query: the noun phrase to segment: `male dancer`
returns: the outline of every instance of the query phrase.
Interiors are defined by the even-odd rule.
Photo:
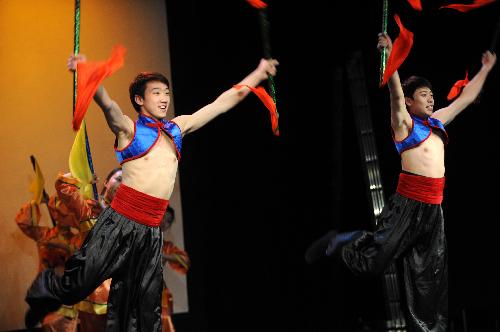
[[[395,145],[401,156],[401,164],[402,168],[396,193],[392,196],[382,212],[376,232],[358,231],[338,234],[334,229],[312,244],[306,253],[306,260],[311,263],[323,255],[330,256],[340,252],[342,259],[353,273],[376,275],[382,273],[393,260],[401,259],[403,263],[405,286],[409,319],[409,327],[411,331],[446,331],[448,304],[447,257],[443,215],[441,207],[445,179],[444,150],[448,139],[444,126],[448,124],[462,111],[474,101],[480,92],[487,77],[496,61],[496,55],[488,51],[482,55],[482,67],[472,80],[466,85],[460,96],[449,105],[434,112],[434,99],[430,83],[424,78],[411,76],[402,85],[397,70],[388,81],[391,105],[391,124]],[[378,45],[379,51],[385,47],[389,55],[392,49],[392,42],[387,34],[379,34]]]
[[[166,118],[171,99],[169,81],[161,73],[139,73],[129,87],[130,99],[139,116],[136,122],[132,121],[109,96],[105,89],[101,86],[94,95],[94,99],[103,111],[109,127],[116,137],[115,147],[117,156],[123,168],[122,182],[110,207],[104,211],[79,251],[69,259],[63,276],[59,277],[50,269],[40,274],[27,294],[26,300],[35,314],[51,311],[62,303],[75,303],[87,295],[104,280],[112,277],[112,285],[108,302],[107,331],[161,331],[161,297],[163,288],[161,257],[162,236],[160,225],[174,187],[183,136],[200,128],[213,119],[237,105],[250,91],[248,87],[228,89],[212,102],[191,115],[181,115],[168,122]],[[275,76],[278,63],[275,59],[266,60],[262,59],[258,67],[241,81],[239,85],[254,87],[271,75]],[[85,59],[81,56],[72,56],[68,62],[69,70],[75,70],[77,62]]]

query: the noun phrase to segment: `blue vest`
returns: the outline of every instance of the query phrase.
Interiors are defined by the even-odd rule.
[[[400,141],[393,140],[400,155],[404,151],[416,147],[426,140],[431,134],[433,129],[439,130],[443,134],[444,144],[448,144],[448,136],[444,127],[440,120],[430,117],[424,120],[417,117],[411,116],[413,123],[413,127],[410,133],[404,140]]]
[[[139,118],[134,124],[134,136],[132,140],[124,149],[118,150],[117,147],[117,143],[115,140],[115,152],[120,165],[128,161],[139,158],[147,154],[161,136],[161,130],[171,138],[177,153],[177,157],[179,160],[181,156],[182,140],[182,135],[181,130],[178,125],[173,122],[164,119],[160,121],[142,114],[139,114]]]

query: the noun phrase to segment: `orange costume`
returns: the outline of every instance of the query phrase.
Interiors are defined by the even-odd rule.
[[[47,204],[51,216],[55,223],[53,227],[43,226],[39,224],[41,216],[39,205],[32,202],[26,203],[20,210],[16,216],[16,222],[25,235],[31,238],[37,243],[39,259],[39,272],[48,268],[52,268],[56,270],[63,270],[65,262],[75,251],[79,249],[88,232],[93,226],[97,217],[102,209],[96,201],[83,199],[76,184],[76,180],[59,174],[55,184],[57,194],[51,196]],[[81,331],[104,331],[110,280],[105,280],[89,297],[73,306],[62,306],[58,311],[48,314],[42,322],[42,331],[77,331],[78,316],[80,321]]]
[[[170,241],[164,240],[162,249],[163,265],[168,262],[170,267],[175,271],[182,274],[186,274],[190,266],[190,261],[186,252],[178,248]],[[175,332],[171,316],[173,312],[173,297],[167,286],[164,284],[162,295],[162,313],[161,317],[162,321],[162,332]]]

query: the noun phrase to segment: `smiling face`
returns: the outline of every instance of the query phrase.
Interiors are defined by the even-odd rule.
[[[434,107],[434,100],[431,83],[425,78],[418,76],[411,76],[402,82],[402,86],[405,98],[405,103],[410,114],[420,118],[425,119],[432,115]]]
[[[418,87],[415,91],[411,97],[405,97],[405,101],[407,106],[408,111],[412,114],[420,118],[426,118],[432,115],[434,106],[434,99],[432,91],[429,87]]]
[[[146,87],[144,93],[144,97],[139,95],[135,95],[135,101],[140,107],[141,113],[148,116],[153,117],[159,120],[165,118],[167,115],[167,111],[171,100],[170,95],[170,90],[168,86],[164,83],[157,81],[151,81],[146,83]]]
[[[134,78],[129,87],[129,96],[134,109],[139,113],[159,119],[165,118],[170,101],[169,81],[163,74],[156,72],[141,72]]]

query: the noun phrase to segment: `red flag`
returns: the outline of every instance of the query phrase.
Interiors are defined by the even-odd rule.
[[[469,81],[468,78],[468,73],[466,70],[466,75],[464,80],[459,80],[454,84],[449,93],[447,97],[448,100],[451,100],[456,98],[461,92],[464,86],[465,87]]]
[[[77,97],[74,115],[73,118],[73,128],[76,132],[79,128],[91,101],[100,84],[104,79],[112,74],[124,65],[124,58],[126,51],[125,47],[116,44],[113,48],[110,58],[104,62],[83,62],[77,64]]]
[[[398,15],[396,14],[394,17],[399,27],[400,31],[399,35],[394,42],[391,53],[388,59],[386,68],[384,73],[383,80],[380,86],[384,86],[392,75],[401,65],[404,61],[408,55],[410,51],[413,44],[413,33],[405,28],[402,24]]]
[[[440,7],[439,9],[446,8],[454,9],[464,13],[469,11],[492,3],[496,1],[497,0],[473,0],[475,1],[471,4],[453,4],[445,6]]]
[[[267,7],[267,4],[265,3],[261,0],[247,0],[248,3],[252,6],[258,9],[262,9]]]
[[[424,10],[422,8],[421,0],[408,0],[409,3],[414,10],[420,11]]]
[[[272,128],[274,135],[279,136],[278,114],[275,103],[271,97],[264,88],[260,86],[256,88],[251,87],[247,85],[236,85],[234,86],[236,89],[240,89],[244,86],[249,88],[263,103],[269,111],[270,113]]]

